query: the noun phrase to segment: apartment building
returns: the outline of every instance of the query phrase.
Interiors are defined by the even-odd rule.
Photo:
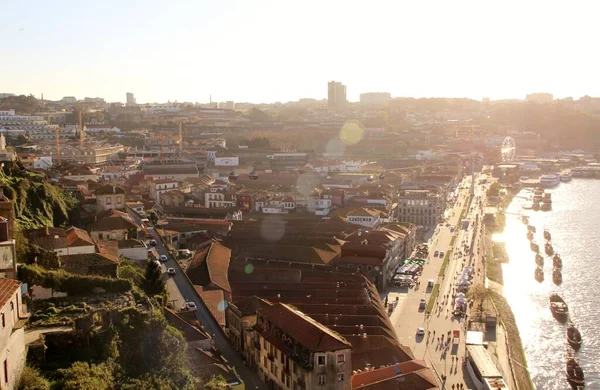
[[[284,389],[351,389],[351,377],[352,373],[351,356],[351,344],[338,334],[289,305],[282,303],[277,303],[271,306],[258,310],[254,334],[255,338],[248,347],[257,359],[259,373],[261,377],[271,388]]]
[[[400,191],[398,202],[399,213],[398,217],[399,221],[412,223],[419,226],[432,227],[436,225],[442,218],[445,207],[445,196],[443,192],[437,189],[429,188],[425,189],[413,189]]]
[[[126,192],[124,188],[109,184],[107,184],[94,191],[94,195],[96,196],[97,206],[97,212],[104,211],[113,209],[120,210],[125,210],[125,198]]]
[[[24,365],[26,352],[24,330],[24,321],[19,320],[26,318],[23,308],[21,289],[21,282],[17,280],[2,278],[0,281],[0,319],[1,323],[0,334],[0,363],[2,366],[2,371],[0,374],[0,387],[3,389],[13,389],[17,388],[17,382]]]

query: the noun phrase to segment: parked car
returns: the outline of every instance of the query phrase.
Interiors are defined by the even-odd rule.
[[[443,258],[445,254],[443,251],[440,251],[439,256],[441,258]]]
[[[157,241],[153,239],[150,241],[150,242],[152,246],[157,246]]]
[[[436,250],[434,253],[434,257],[438,257],[439,251]]]
[[[160,257],[160,261],[162,262],[166,262],[168,261],[168,257],[165,255],[161,255]]]
[[[426,301],[425,299],[421,299],[420,302],[419,306],[419,310],[424,310],[426,307]]]
[[[194,311],[197,310],[197,307],[195,303],[190,301],[186,302],[185,306],[187,309],[188,310]]]
[[[170,268],[167,270],[167,274],[171,276],[177,275],[176,274],[176,270],[174,268]]]
[[[415,333],[419,336],[421,336],[425,335],[425,331],[424,328],[420,327],[418,329],[417,327],[417,332]]]

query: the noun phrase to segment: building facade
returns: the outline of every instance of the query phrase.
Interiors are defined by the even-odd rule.
[[[418,226],[429,227],[435,226],[442,220],[445,207],[445,198],[444,193],[436,189],[416,189],[412,190],[402,190],[399,195],[398,202],[399,214],[397,219],[401,222],[409,222]]]

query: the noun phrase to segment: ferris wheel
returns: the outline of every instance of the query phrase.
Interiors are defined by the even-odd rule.
[[[509,136],[508,136],[503,140],[501,148],[502,161],[505,162],[509,162],[514,160],[515,158],[516,150],[516,146],[515,142],[513,138]]]

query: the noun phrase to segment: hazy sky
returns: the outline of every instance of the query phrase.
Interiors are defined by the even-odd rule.
[[[172,100],[208,102],[210,94],[215,102],[227,100],[259,102],[289,101],[304,97],[326,98],[328,80],[338,80],[347,85],[348,99],[355,102],[361,92],[386,91],[395,96],[431,97],[520,98],[531,92],[550,92],[559,97],[589,95],[600,96],[599,1],[506,0],[498,1],[425,0],[355,1],[314,0],[290,1],[245,0],[135,1],[126,0],[78,1],[0,0],[0,92],[44,94],[47,99],[61,99],[64,95],[102,97],[110,101],[124,101],[126,91],[134,92],[139,103]]]

